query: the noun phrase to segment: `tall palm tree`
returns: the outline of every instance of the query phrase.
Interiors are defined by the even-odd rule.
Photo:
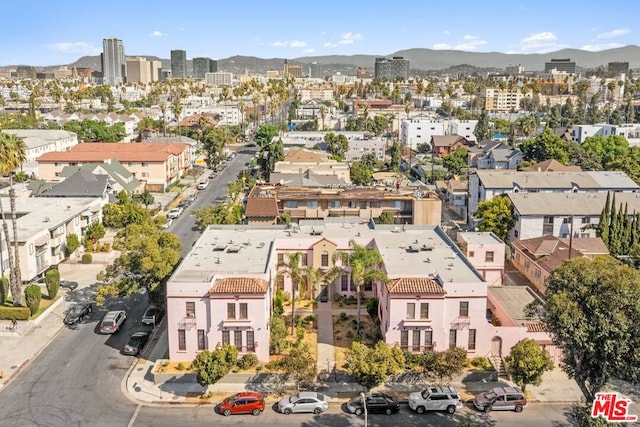
[[[19,258],[19,248],[17,234],[16,197],[15,190],[13,186],[13,179],[12,172],[22,164],[26,159],[26,148],[23,140],[15,135],[11,134],[0,133],[0,173],[5,174],[9,173],[9,188],[10,208],[14,240],[14,254],[12,255],[10,243],[9,231],[0,198],[0,213],[2,216],[2,224],[9,255],[10,281],[10,286],[14,304],[16,306],[21,304],[21,297],[20,290],[21,278]]]
[[[327,273],[327,277],[338,277],[342,274],[349,274],[351,279],[351,286],[356,288],[357,306],[357,333],[360,334],[361,330],[361,297],[365,284],[375,281],[384,283],[388,281],[388,277],[382,269],[383,260],[381,255],[377,250],[360,245],[354,240],[350,240],[349,245],[352,249],[350,253],[341,253],[340,255],[342,262],[342,266],[336,266]]]
[[[301,261],[303,258],[303,253],[299,252],[287,254],[286,261],[278,265],[280,275],[285,276],[290,278],[292,282],[292,297],[291,334],[295,335],[295,313],[296,291],[300,291],[302,294],[306,293],[311,283],[316,281],[318,273],[312,268],[305,266],[301,266]]]

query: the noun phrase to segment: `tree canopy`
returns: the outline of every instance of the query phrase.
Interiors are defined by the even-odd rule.
[[[348,372],[356,378],[356,381],[368,390],[378,386],[384,382],[391,375],[398,374],[404,369],[405,361],[404,354],[400,348],[395,346],[393,347],[383,341],[379,341],[372,349],[359,342],[355,341],[346,352],[346,365]]]
[[[475,216],[479,221],[477,226],[479,231],[491,231],[504,241],[507,239],[509,231],[515,223],[513,211],[513,206],[509,198],[505,195],[498,195],[479,204]]]
[[[547,352],[534,340],[525,338],[517,343],[511,348],[509,356],[507,360],[508,368],[513,380],[517,384],[525,391],[527,384],[540,385],[542,381],[542,375],[547,371],[553,369],[553,361]]]
[[[563,368],[571,378],[575,378],[589,403],[612,377],[636,383],[640,378],[640,335],[637,328],[640,323],[640,272],[619,262],[610,256],[601,256],[594,259],[582,257],[569,260],[557,268],[547,279],[546,298],[544,320],[552,335],[554,342],[563,348]]]

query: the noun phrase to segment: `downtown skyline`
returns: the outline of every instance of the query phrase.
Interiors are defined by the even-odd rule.
[[[638,36],[634,33],[636,12],[640,12],[640,4],[614,0],[603,7],[576,1],[554,2],[548,0],[511,2],[506,0],[483,5],[470,1],[431,4],[410,0],[384,9],[372,3],[325,1],[321,7],[284,0],[268,7],[250,0],[228,3],[213,3],[197,0],[184,7],[161,1],[152,5],[113,0],[108,6],[90,3],[79,6],[44,3],[28,11],[29,31],[25,33],[23,21],[8,19],[0,30],[0,39],[5,41],[0,53],[0,66],[19,65],[49,66],[71,63],[82,56],[101,54],[103,38],[117,37],[125,43],[127,56],[152,55],[167,59],[171,50],[186,50],[188,60],[195,57],[224,58],[239,55],[266,58],[293,58],[330,55],[388,55],[403,49],[420,48],[473,52],[530,53],[546,53],[568,48],[597,51],[640,43]],[[25,15],[24,8],[14,2],[4,5],[6,16]]]

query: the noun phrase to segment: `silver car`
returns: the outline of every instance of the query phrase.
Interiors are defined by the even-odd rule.
[[[301,392],[297,395],[293,395],[285,397],[278,402],[277,408],[279,412],[286,414],[307,412],[317,414],[324,412],[328,409],[329,403],[327,396],[320,393],[312,392]]]

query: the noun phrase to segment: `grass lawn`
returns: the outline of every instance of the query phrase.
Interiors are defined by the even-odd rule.
[[[38,311],[27,320],[34,320],[38,318],[44,311],[58,300],[62,296],[58,295],[53,299],[50,299],[48,295],[42,295]],[[11,307],[13,304],[13,300],[11,296],[9,296],[3,305],[6,307]],[[25,304],[23,296],[22,304]]]
[[[340,370],[344,369],[345,361],[345,352],[351,345],[356,334],[356,326],[357,316],[347,315],[345,318],[338,315],[333,316],[336,369]],[[361,315],[361,323],[362,337],[361,342],[368,347],[372,347],[376,344],[378,335],[376,332],[377,327],[374,322],[364,309]]]

